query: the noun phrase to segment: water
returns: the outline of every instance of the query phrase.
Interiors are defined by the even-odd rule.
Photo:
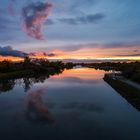
[[[32,139],[36,140],[43,139],[50,140],[54,139],[63,140],[140,140],[140,112],[134,108],[102,79],[105,72],[103,71],[85,68],[76,68],[78,69],[66,70],[62,74],[53,76],[48,79],[44,77],[30,79],[26,78],[7,82],[0,86],[1,91],[0,96],[0,134],[1,140],[10,139],[19,140],[24,139]]]

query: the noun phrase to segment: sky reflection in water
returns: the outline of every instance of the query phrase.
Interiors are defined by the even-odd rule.
[[[79,69],[65,70],[62,74],[53,76],[48,79],[43,78],[37,79],[21,79],[14,82],[12,86],[11,90],[3,90],[0,95],[0,128],[2,137],[7,138],[22,139],[41,139],[39,138],[53,139],[78,140],[76,139],[85,140],[106,140],[104,139],[110,140],[114,139],[115,140],[139,140],[140,136],[139,132],[140,126],[140,113],[135,109],[113,89],[109,85],[103,81],[104,71],[97,70],[85,68],[77,68]],[[25,88],[26,86],[31,88]],[[26,83],[30,83],[29,85]]]

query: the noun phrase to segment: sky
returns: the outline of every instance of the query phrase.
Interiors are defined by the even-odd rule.
[[[6,58],[10,56],[10,58],[17,57],[22,57],[26,53],[33,57],[45,57],[53,59],[119,59],[123,59],[140,60],[140,15],[139,17],[140,9],[140,0],[46,0],[24,0],[0,0],[0,58]],[[45,11],[39,12],[40,8]],[[36,7],[37,4],[41,6]]]

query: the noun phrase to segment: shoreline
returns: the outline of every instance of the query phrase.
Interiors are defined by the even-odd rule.
[[[104,78],[103,78],[105,82],[106,82],[114,89],[124,98],[134,107],[138,110],[140,111],[140,89],[137,88],[131,85],[124,81],[123,81],[118,77],[114,78],[114,75],[112,74],[105,74]]]

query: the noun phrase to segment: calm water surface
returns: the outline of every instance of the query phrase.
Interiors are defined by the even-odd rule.
[[[0,134],[1,140],[8,139],[19,140],[23,139],[46,140],[91,140],[140,140],[140,112],[134,108],[102,79],[105,72],[103,71],[85,68],[77,68],[79,69],[66,70],[62,74],[53,76],[48,79],[41,77],[38,79],[27,79],[25,78],[14,81],[10,81],[6,86],[0,86],[1,90],[0,95]]]

